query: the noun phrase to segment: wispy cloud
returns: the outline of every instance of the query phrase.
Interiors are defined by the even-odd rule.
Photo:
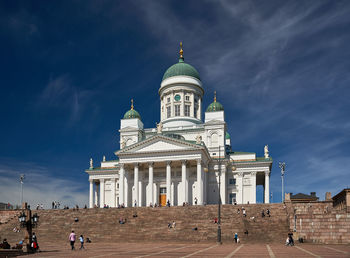
[[[39,108],[52,108],[67,111],[68,124],[72,125],[79,120],[86,109],[88,103],[96,93],[95,91],[87,89],[82,89],[74,85],[69,75],[65,74],[54,78],[51,78],[41,93],[38,99],[38,104]],[[98,108],[94,105],[90,105],[89,108],[93,108],[92,114],[96,114],[98,112]]]
[[[8,164],[4,165],[3,159],[0,165],[0,193],[1,201],[9,202],[12,204],[19,204],[21,196],[19,177],[21,173],[26,175],[23,187],[23,200],[29,203],[33,208],[38,204],[43,204],[47,208],[51,207],[52,201],[59,201],[62,205],[67,205],[71,206],[77,204],[81,206],[88,204],[88,199],[87,184],[75,180],[71,180],[68,178],[60,178],[50,173],[48,168],[33,163],[19,162],[7,162]]]
[[[199,70],[206,90],[218,90],[219,101],[224,104],[229,131],[234,132],[232,140],[233,147],[242,150],[247,143],[258,151],[267,143],[271,143],[271,155],[277,160],[287,161],[289,169],[287,191],[302,192],[319,191],[322,197],[326,191],[340,190],[350,173],[341,164],[349,160],[348,154],[349,122],[345,118],[350,107],[347,97],[350,93],[348,86],[350,79],[348,71],[350,52],[348,45],[350,35],[343,30],[350,22],[349,16],[350,6],[346,1],[332,2],[306,2],[280,1],[266,5],[256,1],[222,1],[214,5],[209,1],[202,4],[212,12],[206,14],[206,19],[198,18],[196,11],[190,19],[182,19],[179,10],[163,3],[151,2],[151,8],[137,6],[143,10],[143,17],[153,34],[164,42],[171,42],[160,47],[170,56],[174,56],[174,42],[185,40],[185,56],[192,55],[190,62]],[[280,183],[278,168],[275,163],[272,181],[272,188],[278,191]],[[273,152],[277,147],[279,152]]]

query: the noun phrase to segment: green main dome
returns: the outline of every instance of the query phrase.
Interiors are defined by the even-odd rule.
[[[198,71],[192,66],[186,63],[185,63],[183,58],[180,58],[178,63],[175,64],[168,68],[166,72],[164,74],[162,80],[164,80],[171,77],[178,76],[188,76],[193,77],[199,80],[200,80],[200,77]]]

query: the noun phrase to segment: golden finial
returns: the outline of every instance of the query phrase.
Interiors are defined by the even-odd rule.
[[[180,42],[180,49],[179,53],[180,55],[180,59],[183,59],[183,55],[182,42]]]
[[[216,102],[216,91],[214,91],[214,102]]]
[[[132,98],[131,100],[131,110],[133,110],[134,109],[133,100]]]

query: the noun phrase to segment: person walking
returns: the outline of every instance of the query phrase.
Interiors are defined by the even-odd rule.
[[[81,244],[80,249],[81,251],[81,249],[85,249],[84,246],[84,239],[83,235],[80,235],[79,240]]]
[[[238,233],[235,233],[234,235],[234,239],[235,243],[238,243]]]
[[[75,247],[74,246],[76,238],[76,233],[75,235],[74,231],[73,229],[70,235],[69,234],[69,239],[71,247],[71,250],[75,250]]]

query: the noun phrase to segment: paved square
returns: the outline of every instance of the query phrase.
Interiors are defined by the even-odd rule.
[[[176,243],[113,243],[109,244],[105,243],[94,243],[86,244],[86,250],[79,250],[79,245],[76,245],[77,250],[71,252],[69,243],[42,243],[41,248],[42,252],[31,255],[29,257],[89,257],[93,258],[104,257],[159,257],[223,257],[227,258],[232,257],[268,257],[272,258],[277,257],[327,257],[331,258],[336,257],[350,257],[350,245],[323,245],[301,244],[291,247],[284,246],[283,244],[228,244],[218,245],[214,243],[200,243],[196,244]]]

